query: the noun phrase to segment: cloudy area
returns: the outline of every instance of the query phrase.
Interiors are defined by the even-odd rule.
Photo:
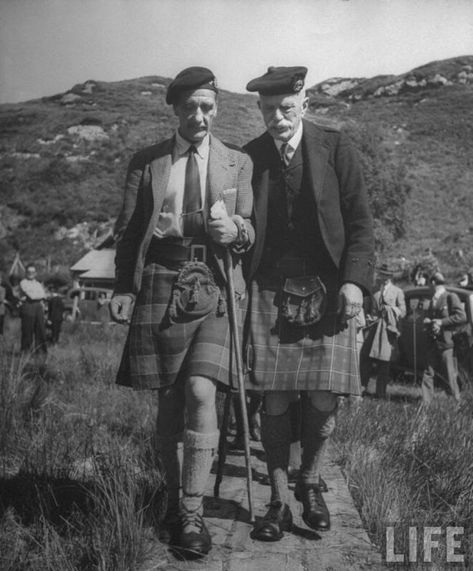
[[[368,76],[403,72],[433,60],[473,53],[473,3],[469,0],[284,0],[76,0],[2,0],[0,7],[0,102],[15,102],[64,91],[76,83],[92,79],[110,81],[149,75],[173,76],[184,67],[197,64],[210,66],[215,72],[223,88],[242,92],[249,78],[259,74],[268,65],[303,64],[309,66],[308,85],[333,76]]]

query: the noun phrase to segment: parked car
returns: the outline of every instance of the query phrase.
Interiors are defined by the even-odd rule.
[[[414,369],[419,376],[425,367],[426,344],[428,334],[423,324],[432,294],[430,288],[426,287],[408,287],[404,289],[407,313],[400,326],[401,332],[399,339],[399,358],[393,365],[394,376],[414,377]],[[467,323],[457,328],[455,334],[455,347],[454,352],[459,375],[460,384],[464,385],[473,380],[473,291],[451,286],[446,286],[447,291],[457,294],[464,307],[467,317]]]

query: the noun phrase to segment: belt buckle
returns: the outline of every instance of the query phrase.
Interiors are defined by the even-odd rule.
[[[190,246],[190,260],[193,261],[197,261],[205,263],[206,262],[207,254],[207,247],[208,246],[204,245],[195,244]]]

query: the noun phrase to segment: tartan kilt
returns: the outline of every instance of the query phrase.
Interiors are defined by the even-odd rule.
[[[357,344],[357,330],[356,319],[350,319],[344,329],[339,324],[336,313],[338,289],[326,283],[334,280],[323,280],[327,287],[328,301],[327,311],[320,322],[312,326],[302,327],[287,324],[278,319],[279,298],[282,280],[276,281],[272,279],[255,279],[250,286],[246,331],[247,346],[245,351],[248,371],[247,389],[268,391],[280,391],[321,390],[341,394],[361,395],[361,387],[359,369],[359,348]]]
[[[171,385],[179,379],[184,379],[194,375],[203,376],[230,386],[235,367],[231,361],[234,352],[230,350],[232,340],[227,312],[221,316],[217,316],[216,311],[194,319],[183,317],[169,324],[167,317],[167,310],[171,297],[172,287],[178,272],[152,262],[144,268],[141,288],[135,303],[128,334],[117,376],[117,384],[139,389],[157,389]],[[237,319],[240,327],[242,319],[237,301]]]

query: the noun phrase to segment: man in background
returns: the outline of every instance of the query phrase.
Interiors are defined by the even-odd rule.
[[[292,525],[292,516],[288,504],[288,468],[292,433],[290,404],[300,398],[302,459],[295,495],[303,504],[303,519],[308,526],[319,531],[330,530],[330,516],[321,492],[319,478],[328,439],[334,428],[338,395],[361,395],[355,316],[362,310],[363,296],[370,291],[374,261],[374,245],[372,221],[359,160],[347,137],[336,129],[317,126],[303,119],[309,103],[303,89],[307,68],[302,67],[271,67],[264,75],[249,82],[246,89],[259,93],[259,106],[267,131],[245,147],[254,162],[253,186],[255,206],[256,243],[248,263],[249,296],[248,323],[248,365],[250,378],[248,388],[264,391],[264,411],[262,415],[262,438],[271,486],[271,498],[269,510],[253,531],[253,538],[264,541],[278,541]]]
[[[21,351],[39,351],[45,354],[47,351],[46,332],[43,301],[46,299],[46,293],[44,287],[36,278],[37,274],[35,264],[28,264],[25,269],[26,277],[20,281],[19,287],[21,306],[20,310],[21,322]]]
[[[424,322],[427,335],[427,348],[426,359],[427,365],[423,373],[422,382],[422,396],[424,404],[428,404],[432,401],[434,394],[434,380],[436,376],[448,385],[450,393],[456,401],[460,401],[460,392],[457,379],[458,375],[454,360],[454,343],[453,336],[455,329],[467,321],[466,312],[457,294],[447,291],[445,287],[445,279],[441,272],[437,272],[430,278],[430,284],[432,296]]]
[[[406,304],[403,290],[393,283],[394,272],[386,263],[376,270],[380,287],[375,293],[367,312],[367,320],[371,325],[360,356],[360,369],[363,385],[367,386],[369,378],[369,359],[374,359],[377,364],[375,395],[379,398],[386,398],[390,369],[390,363],[398,357],[398,340],[400,333],[400,320],[406,316]]]
[[[64,316],[64,309],[65,309],[62,296],[53,288],[50,296],[48,300],[48,322],[50,323],[51,331],[51,343],[56,344],[58,343],[63,320]]]

